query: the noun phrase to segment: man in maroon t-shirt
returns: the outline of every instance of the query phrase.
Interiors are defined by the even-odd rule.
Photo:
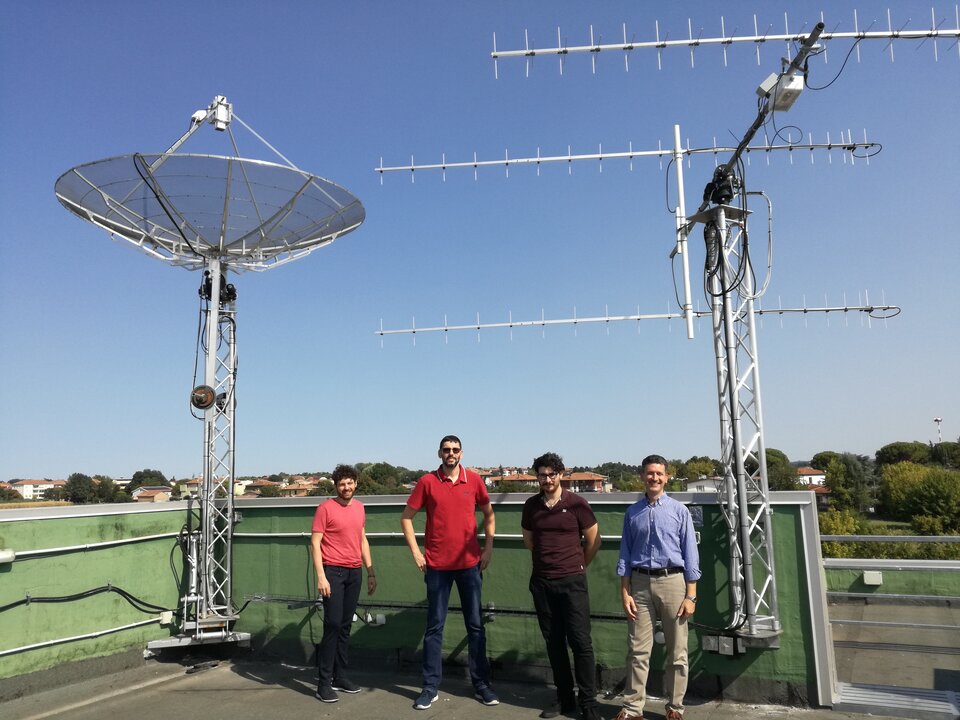
[[[553,673],[557,694],[557,701],[539,714],[542,719],[571,714],[579,707],[583,720],[600,720],[596,691],[596,672],[591,636],[590,611],[586,569],[598,551],[601,541],[595,516],[588,503],[578,495],[562,489],[561,480],[565,467],[559,454],[548,452],[534,460],[533,465],[541,490],[524,503],[521,524],[524,543],[532,552],[533,570],[529,585]],[[574,678],[579,689],[579,698],[574,696]],[[568,652],[568,645],[573,654],[573,673]]]
[[[461,466],[462,444],[456,436],[449,435],[442,438],[438,455],[442,463],[437,470],[421,477],[411,494],[401,517],[401,527],[417,568],[425,575],[428,605],[426,629],[423,644],[423,689],[413,706],[420,710],[428,709],[437,698],[442,674],[442,655],[443,633],[452,585],[457,584],[468,638],[469,671],[477,699],[485,705],[497,705],[500,701],[490,687],[490,669],[486,654],[486,641],[481,612],[482,571],[488,566],[492,553],[495,530],[494,512],[483,481],[478,474]],[[424,553],[420,551],[412,520],[422,507],[426,510]],[[482,552],[477,537],[476,508],[483,513],[485,541]]]

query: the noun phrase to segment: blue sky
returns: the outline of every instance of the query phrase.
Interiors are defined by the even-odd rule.
[[[539,318],[662,312],[674,306],[670,262],[674,219],[665,206],[665,170],[653,159],[591,163],[510,170],[458,171],[379,177],[375,166],[460,160],[562,154],[670,145],[675,122],[693,147],[733,142],[754,119],[756,85],[777,68],[784,45],[764,45],[758,67],[753,46],[712,49],[666,51],[659,71],[653,51],[633,52],[628,73],[619,53],[598,54],[595,76],[588,56],[569,56],[562,78],[555,58],[537,58],[525,78],[524,60],[501,61],[498,81],[489,57],[495,32],[500,50],[522,48],[525,28],[538,46],[554,43],[558,24],[568,44],[586,44],[591,23],[603,43],[622,37],[653,40],[655,20],[671,39],[687,35],[687,17],[707,36],[718,35],[723,12],[728,33],[752,34],[754,11],[762,28],[783,32],[783,7],[766,2],[723,9],[715,3],[449,2],[105,2],[4,3],[0,11],[1,211],[4,221],[0,279],[0,478],[64,477],[75,471],[125,477],[147,466],[181,478],[201,469],[202,428],[188,413],[200,275],[149,258],[66,212],[54,198],[54,181],[72,166],[115,155],[164,150],[185,130],[192,113],[223,93],[238,115],[296,164],[346,187],[364,202],[368,218],[360,229],[304,259],[275,270],[231,278],[238,290],[237,471],[240,475],[327,469],[339,462],[379,461],[432,468],[438,439],[451,431],[464,439],[465,463],[522,465],[549,448],[574,465],[638,461],[651,451],[677,458],[719,454],[716,383],[708,323],[689,342],[678,321],[506,331],[378,338],[376,329],[440,324]],[[774,202],[774,276],[763,305],[838,304],[863,292],[903,307],[900,317],[868,326],[858,317],[765,318],[758,335],[767,444],[801,460],[825,448],[871,454],[888,441],[937,439],[933,417],[942,415],[944,440],[960,436],[960,324],[955,315],[960,244],[954,216],[960,159],[955,119],[960,115],[960,59],[956,48],[898,42],[892,64],[884,42],[874,41],[826,91],[805,91],[789,114],[776,118],[822,141],[849,129],[884,144],[871,162],[844,163],[839,154],[751,160],[746,184],[769,194]],[[837,74],[850,43],[836,40],[812,66],[811,85],[824,85]],[[904,1],[893,5],[894,26],[929,27],[930,5]],[[702,156],[686,170],[687,205],[696,205],[714,161]],[[794,1],[788,10],[791,31],[818,21],[821,7]],[[826,19],[827,29],[853,30],[853,3],[835,2]],[[886,23],[886,3],[859,6],[861,26]],[[691,247],[695,279],[704,259],[699,230]],[[240,147],[269,160],[256,142]],[[955,27],[953,6],[937,13]],[[763,218],[750,227],[760,238]]]

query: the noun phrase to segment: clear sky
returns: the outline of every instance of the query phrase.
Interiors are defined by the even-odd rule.
[[[671,144],[674,123],[694,148],[739,139],[756,115],[755,89],[787,52],[783,43],[763,45],[759,67],[753,45],[714,48],[671,50],[632,53],[627,73],[620,53],[599,53],[595,75],[588,55],[569,56],[561,78],[556,57],[523,60],[501,61],[498,80],[490,57],[494,32],[501,50],[555,42],[558,24],[567,44],[587,44],[591,23],[600,42],[634,39],[675,38],[719,33],[753,34],[753,11],[762,31],[783,32],[785,3],[559,2],[61,2],[49,0],[0,6],[0,244],[0,478],[63,478],[75,471],[125,477],[147,466],[181,478],[201,470],[202,427],[189,413],[200,275],[149,258],[63,210],[53,194],[54,181],[73,166],[115,155],[164,150],[186,130],[190,116],[223,93],[238,115],[299,166],[346,187],[364,202],[368,219],[358,230],[304,259],[267,273],[238,275],[237,474],[329,469],[338,462],[384,461],[409,467],[432,467],[441,435],[460,434],[470,465],[524,465],[549,448],[575,466],[618,460],[634,464],[651,451],[673,458],[719,454],[715,366],[708,322],[688,341],[679,321],[513,330],[378,338],[376,329],[469,322],[537,318],[662,312],[674,307],[670,260],[674,220],[665,202],[666,165],[652,159],[590,163],[524,168],[461,171],[378,176],[375,166],[428,162],[542,155],[654,148]],[[800,461],[824,449],[870,454],[893,440],[936,440],[936,415],[947,440],[960,436],[960,325],[957,308],[960,64],[956,45],[941,40],[936,63],[932,43],[897,42],[893,64],[884,41],[866,42],[829,89],[805,92],[777,126],[793,125],[820,142],[849,130],[884,144],[870,163],[802,153],[750,160],[747,187],[767,192],[774,204],[774,275],[763,306],[856,302],[859,292],[903,306],[899,318],[867,327],[860,317],[766,317],[758,333],[767,444]],[[838,73],[851,42],[837,41],[811,63],[811,85],[824,86]],[[894,27],[930,27],[928,2],[891,2]],[[715,163],[702,156],[686,167],[687,203],[696,206]],[[831,2],[827,30],[853,30],[853,3]],[[790,2],[790,30],[817,22],[821,6]],[[886,3],[862,3],[859,26],[886,26]],[[699,229],[691,246],[695,279],[704,260]],[[947,27],[957,26],[953,5],[937,11]],[[766,219],[756,217],[752,237],[762,238]],[[241,150],[272,159],[251,140]]]

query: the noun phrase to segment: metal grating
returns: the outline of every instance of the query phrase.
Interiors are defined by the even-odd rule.
[[[864,684],[838,683],[838,700],[832,708],[837,711],[870,713],[869,714],[914,720],[956,720],[960,715],[960,698],[956,692]]]

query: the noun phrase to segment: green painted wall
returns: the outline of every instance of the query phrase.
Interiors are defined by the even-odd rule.
[[[154,604],[175,608],[178,598],[177,578],[182,576],[182,559],[173,537],[125,545],[24,558],[0,566],[0,606],[27,597],[64,596],[111,584]],[[0,651],[100,631],[157,617],[137,611],[116,593],[105,593],[66,603],[32,603],[0,613]],[[179,531],[184,521],[184,509],[171,506],[171,511],[83,517],[54,517],[3,521],[0,515],[0,547],[20,552],[93,543]],[[0,679],[42,670],[68,662],[117,653],[135,647],[144,647],[149,640],[169,636],[169,631],[156,623],[98,637],[0,656]]]
[[[863,583],[863,569],[827,568],[825,572],[828,591],[835,592],[923,595],[955,597],[960,596],[960,572],[953,572],[910,569],[881,569],[883,584],[879,586],[868,586]]]
[[[700,548],[703,572],[696,621],[715,630],[694,628],[690,638],[691,682],[711,688],[726,687],[747,678],[809,688],[815,684],[807,585],[805,577],[799,509],[788,506],[774,510],[780,612],[784,630],[779,650],[753,650],[734,658],[700,651],[700,633],[715,633],[725,625],[729,605],[727,569],[728,555],[725,524],[717,506],[704,506]],[[423,577],[416,569],[402,538],[370,538],[379,587],[374,597],[361,596],[361,603],[387,616],[386,626],[355,625],[353,648],[382,651],[390,658],[410,659],[422,640],[424,612],[421,608],[376,608],[376,603],[424,603]],[[238,602],[254,596],[307,600],[315,598],[315,582],[305,537],[276,541],[266,538],[237,538],[235,548],[235,592]],[[520,540],[503,537],[520,534],[521,495],[515,499],[495,501],[498,537],[492,563],[484,575],[484,604],[492,602],[499,609],[533,610],[528,585],[531,558]],[[322,632],[321,616],[310,608],[288,609],[286,602],[253,602],[243,614],[238,629],[254,633],[260,645],[316,642]],[[498,664],[548,665],[536,618],[499,614],[487,627],[489,655]],[[589,571],[592,612],[622,615],[617,575],[618,541],[606,540]],[[312,507],[245,507],[237,533],[308,532],[313,513]],[[626,649],[626,622],[597,620],[592,628],[597,662],[609,668],[624,668]],[[367,534],[398,533],[403,497],[394,506],[367,505]],[[602,535],[619,535],[626,504],[594,504]],[[445,653],[465,652],[465,632],[458,616],[451,613],[445,632]],[[662,649],[655,648],[654,667],[662,665]],[[424,528],[422,512],[414,519],[418,532]],[[458,604],[455,590],[450,604]]]
[[[724,627],[729,609],[726,529],[718,507],[704,504],[700,548],[703,577],[699,584],[698,625],[690,634],[691,686],[713,693],[735,685],[773,683],[808,689],[816,683],[800,506],[775,504],[773,515],[782,634],[779,650],[751,649],[736,658],[701,651],[701,637]],[[288,653],[293,646],[308,654],[322,633],[322,616],[310,606],[316,594],[307,536],[314,510],[312,502],[260,501],[238,503],[243,519],[236,527],[234,554],[234,601],[239,605],[250,599],[235,629],[251,633],[259,651]],[[112,584],[148,601],[173,608],[177,603],[184,562],[173,536],[130,544],[26,558],[0,566],[0,606],[30,596],[62,596]],[[389,498],[386,504],[367,503],[367,524],[380,588],[372,598],[360,597],[370,612],[388,617],[385,626],[354,625],[354,648],[389,661],[414,661],[422,639],[425,595],[422,576],[415,568],[400,533],[399,516],[405,498]],[[484,600],[500,611],[487,627],[489,652],[497,666],[547,667],[543,644],[535,618],[504,614],[506,610],[533,611],[527,587],[531,558],[518,537],[523,496],[495,497],[498,535],[492,564],[484,576]],[[162,511],[146,512],[136,506],[123,506],[118,514],[76,516],[96,509],[64,509],[50,517],[21,511],[15,520],[0,519],[0,547],[20,552],[179,532],[186,516],[185,505],[172,503]],[[73,602],[54,604],[33,603],[0,614],[0,651],[151,619],[114,594],[103,594]],[[149,640],[170,636],[172,629],[153,624],[96,638],[0,656],[0,679],[51,668],[65,662],[143,648]],[[617,540],[606,540],[589,573],[593,612],[615,615],[615,620],[595,620],[593,633],[598,662],[613,671],[623,668],[626,649],[626,624],[620,617]],[[960,574],[886,570],[879,592],[960,595]],[[619,536],[626,502],[609,504],[594,502],[602,535]],[[866,591],[860,570],[826,570],[829,590]],[[465,632],[457,614],[452,614],[446,630],[445,651],[465,661]],[[662,663],[662,650],[655,649],[654,668]],[[422,531],[424,518],[421,512],[414,522]],[[304,534],[296,537],[276,537],[280,533]]]

